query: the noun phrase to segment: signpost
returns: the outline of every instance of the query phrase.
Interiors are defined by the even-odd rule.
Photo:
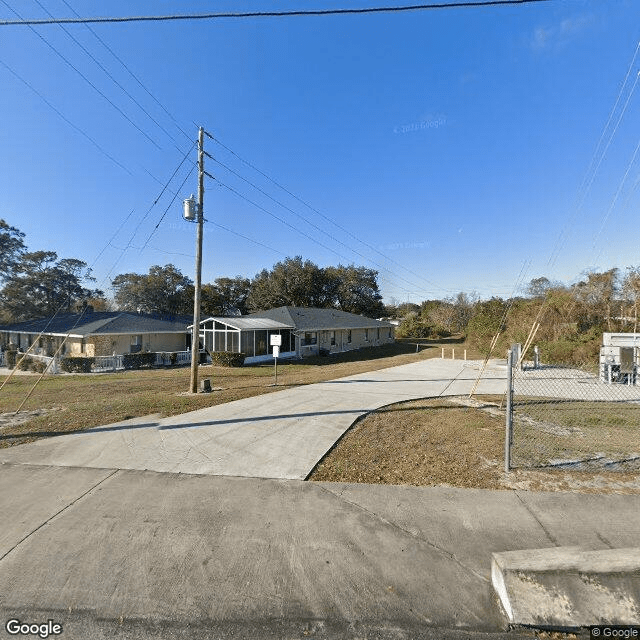
[[[280,347],[282,342],[282,336],[278,334],[272,334],[270,337],[270,344],[272,348],[274,360],[274,371],[275,379],[274,386],[277,386],[277,360],[279,356]]]

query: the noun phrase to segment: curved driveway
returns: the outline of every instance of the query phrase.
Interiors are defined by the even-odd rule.
[[[418,362],[249,398],[165,418],[148,416],[0,450],[0,462],[75,467],[146,470],[180,473],[290,479],[304,479],[322,457],[358,417],[386,405],[400,401],[440,395],[458,395],[469,393],[479,372],[480,362],[471,361],[430,359]],[[485,372],[476,393],[503,393],[506,385],[506,368],[492,365]]]

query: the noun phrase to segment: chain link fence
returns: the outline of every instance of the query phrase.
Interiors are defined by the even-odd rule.
[[[520,360],[519,345],[513,345],[511,352],[511,408],[507,410],[507,422],[511,415],[510,468],[549,468],[594,471],[600,470],[630,472],[640,471],[640,335],[636,334],[639,346],[606,345],[606,333],[599,363],[594,363],[590,370],[551,362]],[[617,334],[623,337],[635,334]]]

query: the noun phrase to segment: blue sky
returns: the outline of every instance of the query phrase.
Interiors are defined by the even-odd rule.
[[[144,90],[84,25],[66,27],[148,113],[135,104],[57,25],[35,29],[85,76],[81,78],[28,27],[0,27],[0,216],[26,233],[28,246],[87,261],[104,289],[116,273],[146,272],[151,265],[172,263],[193,278],[195,228],[181,218],[181,200],[197,190],[195,173],[181,186],[196,158],[194,149],[155,207],[153,203],[191,145],[201,124],[237,155],[206,139],[207,152],[286,206],[279,205],[209,158],[205,169],[219,180],[304,233],[300,234],[212,180],[206,180],[203,282],[222,276],[251,276],[287,256],[301,255],[322,266],[351,262],[377,268],[385,301],[414,301],[474,291],[485,297],[511,295],[518,282],[543,275],[571,283],[587,268],[605,269],[639,264],[637,216],[640,158],[633,158],[640,134],[638,54],[600,151],[623,114],[603,158],[593,155],[640,40],[640,4],[631,0],[559,0],[531,5],[356,16],[95,25],[91,27],[144,84]],[[102,15],[131,15],[300,8],[303,3],[258,1],[180,2],[130,0],[100,5],[83,0],[39,0],[56,17]],[[35,0],[5,0],[24,18],[47,17]],[[244,158],[315,209],[306,207],[236,157]],[[341,7],[345,2],[322,0],[313,7]],[[0,20],[16,16],[0,1]],[[38,96],[3,65],[7,65],[38,92]],[[373,0],[348,6],[376,6]],[[586,175],[590,189],[580,189]]]

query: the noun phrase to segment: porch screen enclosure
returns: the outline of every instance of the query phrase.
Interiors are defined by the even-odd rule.
[[[200,330],[200,338],[206,349],[212,352],[220,352],[224,351],[238,353],[244,353],[247,358],[271,354],[273,349],[270,345],[270,335],[280,335],[282,339],[281,353],[295,351],[295,337],[290,329],[237,329],[232,326],[216,320],[202,322]]]

